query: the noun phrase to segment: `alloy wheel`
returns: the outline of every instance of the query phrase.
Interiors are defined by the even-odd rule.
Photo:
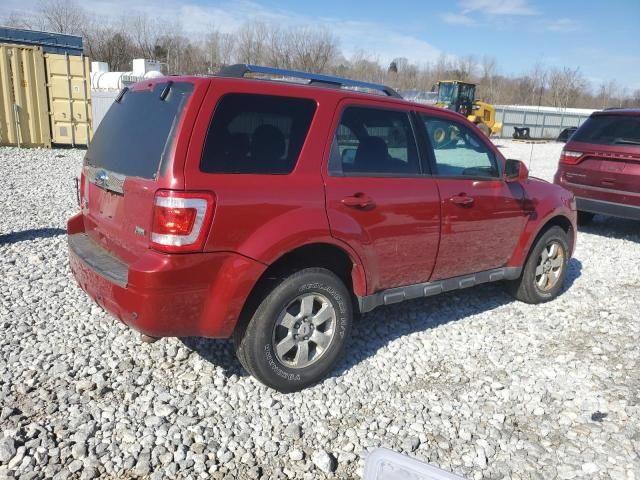
[[[538,288],[543,291],[549,291],[555,287],[562,275],[564,267],[565,252],[563,247],[558,241],[552,241],[542,249],[535,272],[535,281]]]
[[[290,368],[304,368],[318,361],[327,351],[335,336],[337,319],[335,310],[331,302],[323,295],[316,293],[307,293],[296,298],[283,309],[276,322],[273,333],[273,348],[279,361],[284,365]]]

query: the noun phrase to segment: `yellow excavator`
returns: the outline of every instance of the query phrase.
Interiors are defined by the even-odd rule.
[[[454,80],[446,80],[437,82],[437,92],[438,94],[436,106],[455,111],[464,115],[488,136],[495,135],[501,131],[502,127],[502,123],[496,121],[496,111],[493,105],[475,99],[476,84]]]

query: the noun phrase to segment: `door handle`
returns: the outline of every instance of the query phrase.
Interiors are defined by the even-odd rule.
[[[364,209],[375,205],[372,199],[368,196],[363,193],[357,193],[353,195],[345,197],[341,200],[342,204],[348,207]]]
[[[473,205],[474,201],[474,198],[469,196],[465,193],[461,193],[458,195],[453,196],[450,200],[454,203],[461,206],[469,206]]]

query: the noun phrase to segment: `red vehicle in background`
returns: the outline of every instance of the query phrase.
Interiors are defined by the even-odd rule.
[[[579,223],[587,223],[597,214],[640,220],[640,109],[611,109],[592,113],[590,117],[570,138],[562,152],[554,182],[573,192],[576,197]]]
[[[281,391],[296,391],[323,378],[346,350],[355,312],[364,313],[377,307],[488,282],[504,281],[514,297],[532,304],[551,300],[560,294],[576,239],[574,195],[556,185],[529,177],[524,163],[505,159],[481,131],[460,114],[405,101],[389,87],[334,77],[238,64],[213,77],[171,77],[142,82],[121,93],[101,123],[86,155],[81,177],[81,211],[68,221],[69,264],[80,286],[101,306],[148,337],[175,336],[233,337],[238,358],[244,367],[262,382]],[[308,80],[309,85],[244,77],[247,73]]]

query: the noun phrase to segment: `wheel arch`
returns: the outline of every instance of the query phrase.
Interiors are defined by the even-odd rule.
[[[571,255],[573,252],[573,246],[575,242],[575,234],[576,234],[574,226],[571,221],[568,217],[562,214],[558,214],[549,219],[542,227],[537,234],[531,246],[533,246],[539,237],[545,233],[546,231],[554,226],[559,226],[566,232],[569,237],[571,250],[572,248]]]
[[[568,217],[561,213],[559,213],[552,216],[545,221],[536,232],[535,235],[531,235],[530,240],[525,250],[526,254],[522,258],[522,266],[526,263],[532,250],[536,244],[539,238],[551,228],[555,226],[558,226],[564,230],[569,237],[569,243],[571,250],[570,255],[572,255],[575,243],[575,237],[576,233],[574,225]]]
[[[364,295],[366,291],[366,279],[364,270],[361,263],[355,253],[335,244],[326,242],[314,242],[299,246],[284,253],[269,264],[261,279],[271,276],[285,275],[296,270],[315,267],[328,269],[337,275],[351,291],[358,295]]]
[[[246,300],[236,327],[242,331],[253,312],[275,284],[284,277],[296,271],[306,268],[325,268],[338,276],[355,298],[366,295],[366,276],[363,266],[356,254],[348,249],[336,244],[327,242],[316,242],[301,245],[282,254],[271,263],[256,282]],[[354,308],[358,307],[358,303],[354,301]]]

